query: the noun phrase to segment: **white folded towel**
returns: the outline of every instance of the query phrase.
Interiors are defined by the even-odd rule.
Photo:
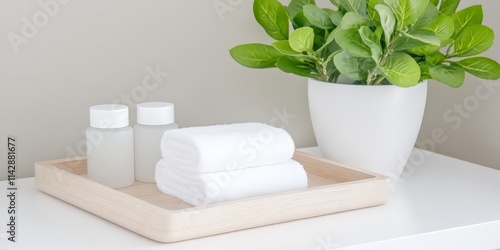
[[[275,193],[289,191],[306,188],[308,182],[306,173],[301,164],[293,160],[289,160],[283,163],[265,166],[254,167],[209,173],[200,173],[196,174],[185,172],[183,168],[171,165],[163,159],[157,163],[156,168],[155,179],[158,187],[162,192],[178,198],[194,206],[201,206],[221,202],[234,200]]]
[[[194,173],[206,173],[226,170],[229,165],[236,165],[241,168],[274,164],[284,162],[290,159],[293,155],[295,147],[293,140],[285,130],[260,123],[242,123],[238,124],[220,125],[198,127],[194,127],[168,130],[162,135],[161,146],[162,157],[168,161],[171,165],[185,167],[187,171]]]

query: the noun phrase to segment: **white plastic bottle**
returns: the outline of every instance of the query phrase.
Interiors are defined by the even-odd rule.
[[[90,127],[86,130],[87,148],[87,166],[88,178],[94,181],[112,188],[120,188],[132,185],[134,182],[134,141],[133,130],[129,125],[129,111],[127,106],[118,104],[104,104],[90,107]]]
[[[134,133],[135,137],[134,141],[135,145],[135,178],[139,181],[143,182],[154,183],[155,169],[156,164],[161,158],[160,142],[163,134],[166,130],[179,128],[174,122],[174,106],[172,103],[164,102],[148,102],[146,103],[141,103],[137,105],[137,123],[134,127]]]

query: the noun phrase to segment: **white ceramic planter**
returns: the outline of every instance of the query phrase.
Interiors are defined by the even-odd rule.
[[[308,86],[309,105],[314,132],[321,151],[325,157],[347,165],[357,167],[385,175],[394,179],[400,176],[416,141],[422,121],[425,107],[427,92],[427,81],[423,82],[413,87],[403,88],[391,85],[374,86],[328,83],[309,79]]]

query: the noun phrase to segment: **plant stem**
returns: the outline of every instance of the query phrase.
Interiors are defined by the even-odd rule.
[[[447,49],[446,52],[446,53],[445,57],[448,58],[449,58],[449,54],[452,46],[452,44],[450,44]]]
[[[381,76],[378,80],[373,76],[377,75],[374,73],[381,68],[383,66],[384,66],[389,56],[392,54],[393,50],[393,44],[399,39],[400,35],[400,33],[396,34],[394,38],[388,43],[387,44],[386,49],[382,57],[373,70],[369,72],[368,76],[367,77],[367,85],[380,85],[382,81],[386,78],[385,76]],[[376,80],[375,83],[371,83],[375,80]]]
[[[377,74],[374,73],[382,66],[386,64],[387,59],[393,51],[392,50],[391,44],[384,53],[381,60],[377,63],[376,67],[371,71],[369,73],[367,77],[367,85],[372,85],[372,83],[376,78],[373,77]],[[385,80],[385,77],[381,77],[380,79],[376,79],[378,80],[373,84],[378,85],[379,85],[384,78]]]
[[[382,76],[382,77],[378,79],[375,83],[375,85],[380,85],[385,78],[385,76]]]
[[[370,71],[367,77],[367,85],[372,85],[373,77],[375,73],[376,69],[376,68],[372,71]]]
[[[307,52],[308,56],[312,57],[314,60],[314,66],[319,75],[319,79],[317,80],[320,80],[328,82],[329,78],[327,73],[326,68],[323,64],[324,60],[322,59],[321,55],[319,55],[315,52],[311,50]]]
[[[316,62],[316,66],[317,70],[320,75],[322,81],[329,82],[330,79],[329,78],[326,67],[324,66],[322,60]]]
[[[316,68],[316,69],[318,72],[322,81],[329,82],[329,76],[327,70],[326,65],[324,65],[324,61],[322,57],[314,54],[313,56],[315,57],[316,61],[315,60]]]

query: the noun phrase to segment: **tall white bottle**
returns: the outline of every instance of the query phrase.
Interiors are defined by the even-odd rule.
[[[142,182],[154,183],[155,169],[156,164],[161,158],[160,142],[163,134],[166,130],[179,128],[174,122],[174,106],[172,103],[162,102],[148,102],[146,103],[141,103],[137,105],[137,123],[134,127],[134,133],[135,137],[134,141],[135,145],[135,178]]]
[[[133,130],[129,125],[129,111],[127,106],[116,104],[105,104],[90,107],[90,127],[86,130],[87,148],[87,166],[88,178],[94,181],[112,188],[120,188],[132,185],[134,182],[134,141]]]

